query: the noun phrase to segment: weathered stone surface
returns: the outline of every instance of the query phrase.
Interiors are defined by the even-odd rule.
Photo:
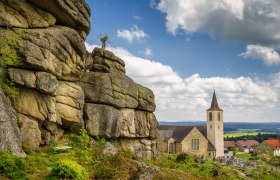
[[[120,146],[123,148],[126,147],[130,148],[134,155],[135,155],[142,158],[149,159],[151,159],[150,160],[155,158],[157,154],[156,144],[155,140],[144,139],[144,138],[142,139],[119,139]]]
[[[92,71],[99,72],[103,72],[107,73],[109,72],[114,73],[112,72],[125,74],[125,65],[123,60],[116,56],[111,52],[100,48],[95,48],[92,53],[93,61],[93,62],[92,66],[90,70]]]
[[[154,99],[154,95],[151,90],[140,85],[135,83],[132,79],[122,74],[118,73],[113,73],[91,72],[86,72],[81,80],[80,84],[83,89],[85,93],[85,101],[91,103],[99,103],[111,105],[117,108],[134,108],[148,111],[153,112],[156,108]]]
[[[122,113],[118,110],[110,106],[105,105],[93,104],[86,103],[85,106],[84,110],[85,114],[85,127],[89,134],[89,135],[94,136],[100,136],[106,138],[116,138],[120,137],[121,128],[123,117],[122,118]]]
[[[119,110],[121,111],[123,115],[122,128],[121,133],[121,137],[130,138],[136,137],[139,138],[143,138],[156,139],[156,134],[158,126],[156,119],[154,114],[149,112],[136,110],[132,109],[123,109]]]
[[[136,132],[138,136],[143,137],[148,137],[149,135],[149,127],[150,125],[147,120],[147,115],[145,111],[135,111],[135,122]]]
[[[138,104],[137,100],[138,94],[137,84],[133,82],[133,80],[124,75],[118,74],[94,72],[87,72],[81,80],[81,86],[85,93],[85,101],[91,103],[99,103],[111,105],[117,108],[136,108]]]
[[[24,34],[21,41],[19,41],[19,54],[21,55],[23,63],[20,68],[31,69],[37,71],[42,71],[50,73],[54,75],[61,80],[75,81],[79,80],[85,67],[86,50],[83,39],[79,36],[77,32],[71,28],[59,26],[55,26],[44,29],[14,29],[17,33],[24,32]],[[0,28],[0,33],[4,34],[4,36],[13,34],[9,30]]]
[[[51,74],[50,73],[42,72],[37,72],[35,73],[36,77],[36,88],[37,90],[45,93],[48,94],[54,95],[56,92],[58,84],[57,78]]]
[[[36,76],[34,72],[35,71],[33,71],[22,69],[9,68],[8,72],[9,74],[10,79],[14,82],[20,85],[30,88],[36,88]]]
[[[43,72],[36,72],[28,70],[22,69],[9,68],[8,72],[9,72],[10,79],[14,82],[20,85],[24,86],[28,88],[32,88],[44,93],[52,95],[55,95],[57,89],[58,83],[56,77],[49,73]]]
[[[41,128],[41,145],[46,145],[50,143],[51,141],[51,133],[47,130],[43,128]]]
[[[120,110],[123,116],[123,121],[121,131],[121,137],[136,137],[136,133],[135,120],[135,113],[134,109],[122,109]]]
[[[1,0],[0,3],[0,26],[16,27],[23,28],[39,28],[51,26],[55,24],[56,20],[54,16],[49,13],[42,10],[32,5],[24,0]]]
[[[106,143],[102,152],[103,154],[108,156],[109,155],[115,155],[117,153],[118,149],[113,145],[109,142],[106,142]]]
[[[17,125],[17,120],[15,112],[9,100],[4,94],[0,87],[0,137],[0,150],[2,150],[7,151],[19,156],[25,156],[25,154],[23,151],[21,146],[22,142],[21,135],[19,129]]]
[[[125,67],[125,64],[123,60],[116,56],[111,52],[105,49],[100,48],[96,47],[93,51],[92,53],[93,57],[98,56],[98,57],[102,57],[103,59],[107,59],[115,62],[119,64],[124,67]]]
[[[20,114],[18,114],[18,119],[23,125],[20,129],[22,136],[22,142],[27,144],[31,149],[35,151],[39,149],[39,146],[41,142],[41,132],[37,121],[24,115]]]
[[[61,119],[63,125],[69,125],[75,123],[83,125],[83,113],[84,99],[84,95],[83,91],[80,86],[79,86],[72,82],[60,81],[59,81],[57,90],[56,103],[56,109]]]
[[[158,122],[155,115],[153,113],[147,112],[147,119],[149,126],[149,138],[152,139],[157,139],[158,135]]]
[[[57,20],[57,24],[68,26],[78,30],[85,33],[80,33],[84,35],[84,39],[89,32],[90,28],[90,11],[89,7],[85,2],[84,0],[27,0],[29,1],[35,5],[49,12],[55,16]]]
[[[14,104],[17,111],[18,112],[25,115],[30,116],[38,120],[45,121],[43,120],[48,120],[54,122],[56,122],[56,116],[55,99],[54,97],[44,94],[38,92],[32,89],[20,88],[19,95],[16,99]]]
[[[141,85],[138,85],[138,92],[139,90],[138,96],[139,94],[138,99],[138,104],[137,109],[146,110],[152,112],[154,112],[156,107],[155,103],[154,96],[153,92],[149,89]]]

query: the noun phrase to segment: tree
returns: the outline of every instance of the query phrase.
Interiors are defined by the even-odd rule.
[[[234,146],[230,148],[233,153],[233,156],[235,156],[237,152],[237,148],[238,147]]]
[[[271,156],[270,159],[270,163],[274,166],[276,167],[276,172],[277,170],[280,165],[280,156]]]

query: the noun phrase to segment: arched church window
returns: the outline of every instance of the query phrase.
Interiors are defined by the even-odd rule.
[[[212,112],[210,112],[209,115],[209,120],[212,121]]]
[[[220,121],[220,112],[218,112],[218,121]]]

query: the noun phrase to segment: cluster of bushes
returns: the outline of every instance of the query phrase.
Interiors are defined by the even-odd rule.
[[[170,168],[180,170],[182,170],[186,172],[190,172],[202,176],[213,176],[217,174],[216,171],[217,171],[214,162],[210,159],[202,159],[192,155],[183,153],[183,154],[176,155],[162,154],[157,160],[153,161],[147,161],[147,163],[153,165],[165,168]]]
[[[85,129],[81,129],[80,136],[70,136],[70,139],[72,142],[71,146],[74,148],[70,151],[71,160],[64,160],[54,164],[52,172],[50,177],[55,178],[60,178],[65,179],[65,178],[82,180],[84,179],[88,179],[89,175],[95,178],[107,179],[118,178],[122,177],[129,176],[129,169],[127,169],[126,165],[132,157],[132,152],[128,149],[119,150],[116,154],[110,154],[104,155],[102,152],[106,144],[106,140],[104,139],[97,138],[97,143],[91,148],[91,141]]]
[[[23,179],[27,179],[27,173],[28,169],[22,158],[18,157],[15,156],[9,153],[2,151],[0,151],[0,174],[2,174],[7,177],[14,180],[20,179],[25,180]]]

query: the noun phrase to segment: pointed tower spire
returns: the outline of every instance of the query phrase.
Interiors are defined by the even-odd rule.
[[[218,102],[216,97],[215,88],[214,91],[212,99],[211,106],[208,110],[221,110],[221,111],[223,110],[219,108]]]

